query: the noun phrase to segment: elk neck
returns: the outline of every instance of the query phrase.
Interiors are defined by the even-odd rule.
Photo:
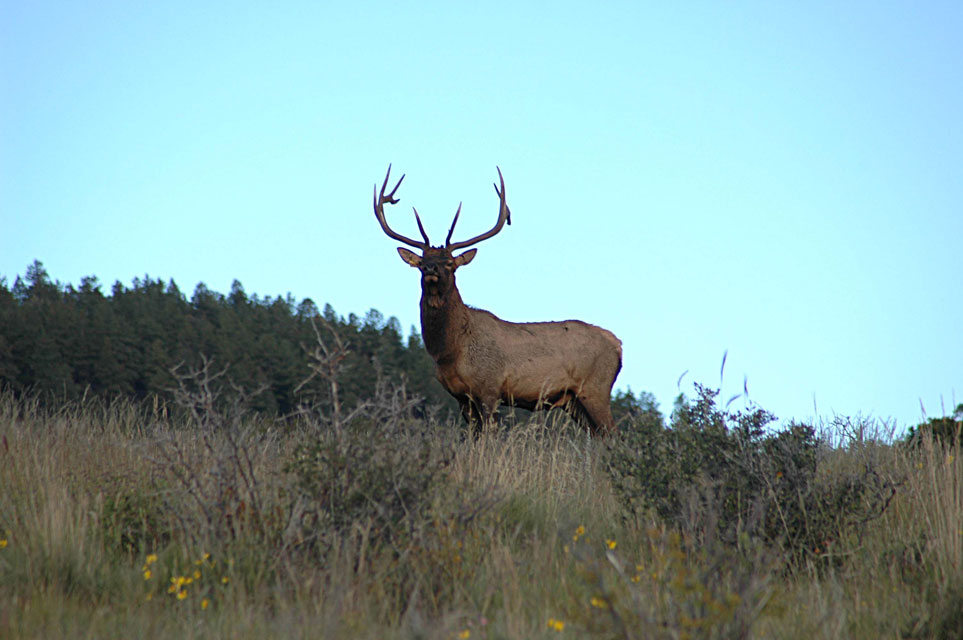
[[[453,281],[451,287],[439,295],[432,295],[423,287],[421,306],[422,335],[426,349],[436,362],[448,356],[454,356],[457,352],[458,337],[467,330],[469,310],[462,300],[457,288]]]

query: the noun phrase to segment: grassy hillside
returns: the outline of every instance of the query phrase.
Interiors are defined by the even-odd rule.
[[[253,416],[203,393],[203,386],[184,390],[180,411],[156,404],[78,402],[55,411],[32,400],[0,395],[0,637],[289,638],[796,638],[963,637],[963,467],[958,446],[946,450],[924,435],[917,447],[896,446],[871,422],[844,419],[823,427],[803,448],[778,448],[793,439],[757,433],[752,456],[735,436],[744,417],[710,427],[656,431],[641,417],[622,423],[623,437],[613,442],[593,442],[563,419],[547,414],[475,439],[464,436],[461,425],[414,416],[406,398],[387,389],[351,415],[308,413],[283,421]],[[693,402],[688,420],[721,419],[722,411]],[[678,462],[694,453],[695,472]]]

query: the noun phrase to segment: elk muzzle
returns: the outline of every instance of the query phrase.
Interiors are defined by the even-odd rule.
[[[423,281],[426,285],[430,284],[433,285],[438,283],[440,279],[438,266],[432,263],[422,263],[421,269]]]

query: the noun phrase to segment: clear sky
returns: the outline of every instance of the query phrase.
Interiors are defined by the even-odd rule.
[[[514,224],[480,245],[477,258],[457,274],[464,300],[513,321],[580,319],[609,328],[623,340],[624,366],[616,387],[654,392],[664,411],[694,380],[718,386],[722,356],[728,350],[722,396],[741,392],[745,375],[751,398],[783,419],[860,413],[912,424],[922,415],[939,416],[963,400],[963,6],[960,2],[454,3],[0,2],[0,272],[10,283],[36,258],[62,283],[96,274],[106,285],[146,275],[174,280],[189,295],[199,281],[225,294],[237,278],[249,294],[306,296],[345,315],[375,308],[409,327],[418,323],[419,277],[399,257],[371,214],[372,186],[393,162],[396,174],[408,173],[388,221],[403,234],[418,237],[410,207],[416,205],[434,242],[440,243],[461,200],[460,238],[487,230],[497,217],[496,164],[503,170]]]

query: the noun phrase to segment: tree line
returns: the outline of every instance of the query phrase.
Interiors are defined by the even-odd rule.
[[[405,386],[406,392],[431,404],[454,406],[433,377],[434,366],[415,331],[403,340],[399,322],[372,309],[362,318],[352,314],[342,318],[327,304],[321,312],[311,299],[249,296],[236,279],[226,296],[198,283],[189,299],[171,279],[135,278],[130,287],[117,282],[106,292],[96,276],[83,277],[78,287],[52,280],[41,262],[36,261],[9,286],[6,278],[0,278],[0,385],[18,394],[35,393],[44,400],[72,401],[89,395],[143,399],[153,396],[168,397],[177,384],[172,368],[184,372],[201,366],[204,357],[217,369],[228,368],[223,378],[239,389],[262,391],[250,397],[251,409],[282,415],[295,411],[304,400],[331,393],[323,377],[309,380],[311,356],[320,335],[327,345],[343,344],[347,347],[338,368],[340,401],[348,407],[372,395],[379,380]]]
[[[419,398],[422,406],[457,410],[457,405],[434,378],[434,365],[416,330],[403,337],[399,321],[372,308],[363,318],[352,313],[343,318],[328,304],[321,311],[311,299],[249,295],[237,279],[226,296],[198,283],[189,299],[173,280],[135,278],[129,287],[116,281],[108,291],[95,275],[82,278],[78,286],[53,280],[40,261],[35,261],[11,284],[0,276],[0,386],[20,395],[30,392],[45,402],[68,402],[87,397],[148,399],[152,397],[170,399],[179,382],[176,377],[210,362],[212,370],[226,370],[222,381],[248,393],[251,410],[276,415],[288,415],[308,402],[331,402],[331,386],[324,376],[311,376],[320,337],[329,351],[345,345],[343,355],[331,354],[337,366],[339,400],[346,410],[375,395],[379,383],[403,389],[409,399]],[[619,391],[612,400],[616,418],[630,412],[658,412],[652,394]]]
[[[336,355],[339,400],[346,409],[375,394],[380,383],[402,388],[409,398],[419,398],[424,407],[437,406],[456,411],[457,405],[434,378],[434,364],[415,330],[404,339],[399,321],[372,309],[363,316],[339,316],[329,304],[321,311],[309,297],[298,303],[293,297],[248,295],[236,279],[226,296],[198,283],[189,299],[173,280],[135,278],[130,286],[115,282],[108,292],[95,275],[82,278],[78,286],[53,280],[38,260],[11,284],[0,276],[0,386],[18,394],[33,393],[46,402],[67,402],[87,397],[148,399],[152,397],[169,398],[177,387],[177,377],[210,361],[212,370],[226,370],[223,380],[249,395],[250,409],[283,417],[308,402],[331,403],[331,386],[324,376],[310,376],[320,338],[328,349],[336,351],[338,343],[346,347],[342,355]],[[617,415],[655,409],[654,397],[643,392],[638,398],[630,391],[616,393],[612,408]]]

